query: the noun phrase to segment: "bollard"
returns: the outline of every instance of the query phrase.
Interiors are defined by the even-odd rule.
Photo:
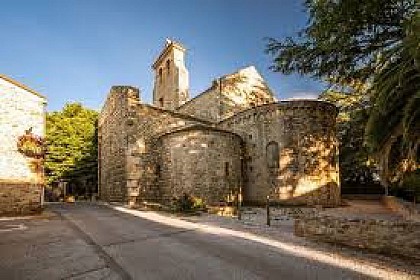
[[[237,210],[238,220],[241,220],[242,219],[241,214],[241,208],[240,193],[238,193],[237,196]]]
[[[267,196],[266,206],[267,218],[267,226],[270,226],[271,225],[270,210],[270,198],[271,197]]]

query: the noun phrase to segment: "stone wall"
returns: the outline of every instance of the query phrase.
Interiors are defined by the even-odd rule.
[[[237,72],[220,78],[214,81],[211,87],[201,94],[182,105],[176,110],[179,112],[215,122],[222,120],[246,109],[264,104],[271,103],[276,101],[271,91],[255,68],[252,66],[240,70]]]
[[[40,187],[43,183],[43,174],[42,161],[26,156],[18,151],[17,145],[19,137],[25,135],[27,130],[39,137],[44,137],[45,133],[45,111],[46,99],[23,85],[6,77],[0,76],[0,194],[0,213],[11,213],[15,211],[23,214],[30,211],[39,209],[41,201]]]
[[[216,122],[220,119],[220,94],[217,89],[217,85],[216,84],[195,98],[188,101],[183,105],[177,109],[177,111],[186,114],[211,121]]]
[[[137,104],[136,112],[130,120],[130,124],[127,130],[128,137],[127,166],[127,176],[128,188],[132,202],[145,200],[150,201],[160,201],[161,197],[160,188],[156,174],[158,163],[159,150],[156,146],[159,136],[182,127],[200,124],[203,125],[210,125],[210,123],[196,118],[145,104]]]
[[[302,236],[335,244],[340,244],[361,249],[366,249],[378,253],[386,254],[392,256],[399,256],[415,262],[420,262],[420,223],[416,223],[407,221],[392,221],[370,220],[348,219],[333,217],[321,216],[323,217],[309,217],[295,220],[295,235]]]
[[[25,215],[39,212],[41,209],[41,205],[42,185],[38,184],[32,184],[25,182],[19,182],[15,181],[9,182],[0,180],[0,216],[7,215]]]
[[[136,105],[139,101],[139,89],[127,86],[113,86],[110,92],[99,117],[98,126],[98,141],[99,145],[98,149],[99,175],[99,196],[106,201],[128,201],[127,184],[127,163],[128,135],[128,129],[132,122],[132,118],[135,114]]]
[[[299,101],[295,100],[269,104],[247,110],[240,113],[219,123],[219,127],[232,131],[242,136],[245,142],[245,169],[244,198],[245,202],[253,204],[263,204],[268,194],[273,201],[291,204],[318,204],[334,206],[339,203],[340,195],[338,171],[338,150],[335,132],[335,119],[337,112],[335,106],[325,102],[304,100]]]
[[[160,139],[159,143],[160,157],[159,167],[157,169],[161,191],[162,201],[168,203],[173,197],[179,197],[185,193],[203,199],[208,205],[212,205],[216,204],[220,201],[226,201],[232,199],[239,191],[242,178],[241,165],[242,141],[239,136],[229,132],[207,127],[195,126],[164,135]]]
[[[395,213],[400,215],[406,219],[409,220],[420,222],[420,217],[419,208],[411,202],[408,202],[396,197],[392,196],[382,196],[381,199],[382,203],[388,208]]]
[[[141,104],[138,89],[127,86],[117,86],[112,88],[110,93],[100,114],[98,134],[99,139],[99,196],[106,201],[117,201],[126,202],[131,204],[141,200],[156,201],[160,199],[159,188],[155,174],[158,152],[155,146],[158,136],[180,127],[196,124],[210,124],[209,122],[146,104]]]

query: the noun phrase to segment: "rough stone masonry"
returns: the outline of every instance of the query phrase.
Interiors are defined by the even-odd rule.
[[[202,199],[210,205],[233,200],[237,197],[243,197],[244,202],[250,204],[264,204],[267,196],[276,203],[335,206],[340,200],[337,141],[335,132],[337,109],[333,104],[314,100],[277,101],[264,80],[252,65],[231,74],[215,79],[208,89],[191,99],[188,90],[188,72],[184,63],[185,48],[177,42],[168,41],[153,65],[155,77],[152,106],[141,102],[139,90],[129,86],[113,86],[101,112],[99,123],[99,191],[101,199],[108,201],[119,201],[131,204],[152,201],[166,204],[185,193]]]
[[[45,113],[46,99],[38,93],[18,82],[4,75],[0,75],[0,215],[25,214],[40,210],[41,204],[41,199],[43,183],[43,176],[42,159],[26,155],[18,150],[18,145],[19,137],[29,134],[39,138],[44,137],[45,131]]]

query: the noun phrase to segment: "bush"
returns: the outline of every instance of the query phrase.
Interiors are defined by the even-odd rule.
[[[206,207],[206,205],[203,199],[199,198],[193,198],[194,203],[193,208],[196,210],[204,210]]]
[[[394,186],[392,190],[392,192],[395,196],[408,200],[412,201],[415,196],[416,200],[416,201],[420,201],[420,169],[417,169],[417,170],[410,173],[406,175],[405,176],[400,183],[400,184]]]
[[[172,203],[172,210],[176,212],[190,213],[198,210],[202,210],[206,208],[206,206],[204,202],[201,198],[196,198],[186,193],[185,193],[180,197],[174,197]]]
[[[412,195],[416,197],[416,199],[417,201],[420,197],[420,169],[416,169],[418,170],[414,171],[407,175],[406,176],[402,181],[401,187],[404,189],[408,190]]]

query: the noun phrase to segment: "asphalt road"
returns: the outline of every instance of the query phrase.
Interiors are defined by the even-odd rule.
[[[297,256],[289,251],[241,238],[178,226],[174,226],[116,211],[105,206],[82,204],[78,205],[54,205],[49,208],[56,214],[46,219],[14,220],[0,221],[0,279],[368,279],[366,275],[354,271],[323,263],[307,258]]]

